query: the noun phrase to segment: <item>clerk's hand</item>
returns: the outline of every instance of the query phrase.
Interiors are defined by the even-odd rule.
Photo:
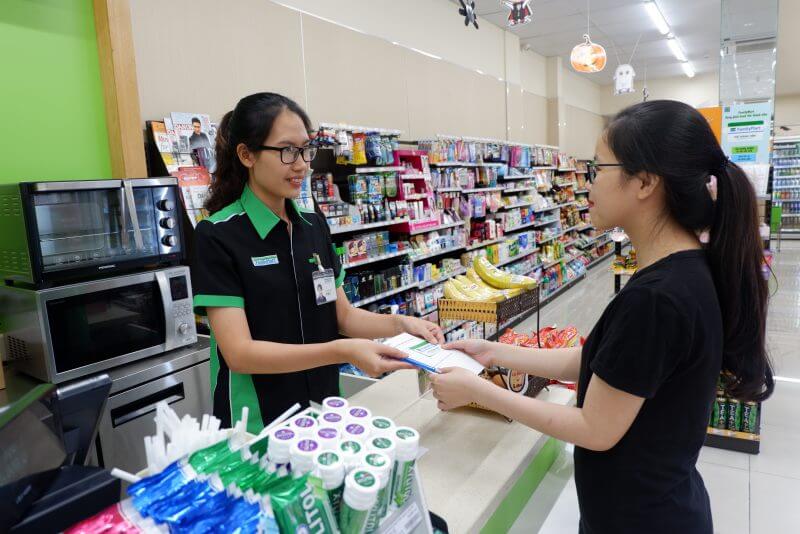
[[[480,389],[492,384],[486,380],[473,373],[462,368],[441,368],[439,374],[430,374],[434,398],[438,400],[438,408],[445,411],[454,409],[474,402]]]
[[[442,348],[449,350],[458,350],[470,356],[483,366],[487,368],[495,366],[493,350],[494,343],[481,339],[464,339],[445,344]]]
[[[402,315],[394,315],[399,324],[399,329],[403,332],[422,338],[432,344],[441,345],[445,343],[444,335],[440,327],[436,324],[429,321],[414,317]]]
[[[404,353],[397,349],[374,341],[362,339],[340,339],[333,342],[335,349],[340,356],[340,360],[350,363],[372,377],[379,377],[386,373],[403,369],[413,369],[414,367],[407,363],[399,360],[406,357]]]

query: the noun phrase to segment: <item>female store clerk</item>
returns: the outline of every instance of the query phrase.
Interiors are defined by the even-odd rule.
[[[457,341],[450,347],[466,351],[485,365],[497,365],[541,376],[577,382],[577,406],[562,406],[514,394],[459,370],[445,370],[433,378],[434,394],[445,411],[473,401],[561,440],[575,443],[574,470],[580,513],[580,534],[713,534],[709,497],[695,465],[704,440],[721,370],[726,373],[726,395],[746,402],[767,399],[775,385],[765,347],[768,288],[762,273],[764,247],[759,234],[755,191],[744,171],[726,158],[706,119],[688,104],[661,100],[637,104],[619,112],[596,143],[596,174],[589,193],[591,219],[599,231],[623,226],[637,252],[639,268],[605,310],[582,347],[535,350],[477,340]],[[707,244],[698,237],[707,230]]]
[[[206,205],[211,217],[197,224],[193,273],[195,312],[209,317],[212,334],[211,357],[211,385],[214,413],[227,427],[240,415],[243,406],[249,409],[248,431],[256,433],[297,401],[306,407],[310,401],[321,402],[324,397],[339,395],[339,364],[348,362],[373,376],[410,367],[396,358],[405,357],[400,351],[366,339],[389,337],[406,331],[435,343],[443,343],[443,334],[437,325],[414,317],[374,314],[351,306],[341,286],[345,273],[334,251],[326,221],[318,213],[300,208],[293,199],[297,197],[316,148],[310,145],[311,120],[294,101],[275,93],[259,93],[245,97],[221,120],[216,145],[217,170]],[[341,333],[351,339],[337,339]]]

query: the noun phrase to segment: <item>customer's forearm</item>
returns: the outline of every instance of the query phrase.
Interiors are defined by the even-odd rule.
[[[576,347],[556,349],[538,349],[515,346],[496,342],[493,346],[493,363],[499,366],[547,378],[568,381],[578,381],[582,347]]]

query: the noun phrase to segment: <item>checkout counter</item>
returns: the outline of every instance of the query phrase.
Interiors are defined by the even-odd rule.
[[[413,371],[399,371],[358,392],[349,399],[352,404],[365,406],[377,414],[392,418],[397,425],[413,427],[420,432],[422,448],[428,450],[417,464],[428,508],[446,520],[451,533],[480,532],[507,532],[522,510],[563,447],[563,443],[519,423],[511,422],[496,414],[469,408],[441,413],[430,391],[420,397],[417,374]],[[566,405],[574,403],[575,392],[562,387],[552,387],[541,392],[537,398],[550,402]]]
[[[474,409],[441,412],[430,392],[421,395],[416,371],[399,371],[381,380],[362,380],[360,391],[343,376],[344,393],[357,391],[350,398],[350,403],[367,407],[375,413],[390,417],[399,425],[413,427],[420,432],[424,455],[417,463],[428,509],[445,519],[451,532],[507,532],[564,446],[562,443],[516,422],[510,422],[496,414]],[[136,471],[143,460],[143,437],[154,432],[151,414],[157,401],[166,400],[181,412],[195,415],[210,412],[207,379],[199,370],[207,371],[208,341],[202,338],[197,346],[184,348],[167,358],[156,358],[110,372],[110,397],[102,409],[97,433],[102,465]],[[0,416],[32,404],[53,391],[53,386],[19,375],[11,374],[8,389],[0,392]],[[565,405],[574,403],[574,391],[559,387],[553,387],[540,393],[538,398]],[[90,456],[89,464],[98,461]]]

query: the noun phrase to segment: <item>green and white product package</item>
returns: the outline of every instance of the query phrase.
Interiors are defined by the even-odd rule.
[[[340,434],[338,430],[334,428],[325,427],[323,428],[319,428],[315,433],[314,438],[319,444],[322,450],[330,450],[335,451],[340,440]]]
[[[357,423],[348,423],[343,430],[343,439],[348,440],[355,440],[364,443],[368,440],[369,436],[369,432],[367,427],[361,424]]]
[[[396,444],[396,471],[393,484],[393,489],[392,494],[394,502],[398,507],[402,507],[406,503],[410,496],[413,488],[414,478],[414,469],[419,447],[419,435],[417,431],[408,427],[400,427],[395,430]]]
[[[291,428],[281,427],[273,430],[270,434],[270,438],[268,444],[268,451],[267,455],[270,463],[276,466],[288,464],[290,462],[292,446],[297,439],[297,434]]]
[[[314,468],[314,462],[316,455],[322,450],[319,444],[316,440],[310,439],[302,439],[295,442],[291,449],[291,465],[292,475],[296,478],[311,472]]]
[[[346,424],[345,422],[344,415],[339,413],[333,412],[327,412],[323,413],[318,421],[321,427],[328,428],[333,428],[341,432]]]
[[[372,436],[393,436],[396,426],[392,420],[386,417],[376,416],[371,419],[369,427]]]
[[[349,472],[353,469],[361,465],[361,460],[364,449],[363,444],[357,440],[347,440],[339,444],[338,451],[344,464],[346,471]]]
[[[379,452],[368,452],[364,458],[364,464],[378,475],[379,479],[379,490],[377,500],[375,504],[370,511],[367,522],[366,532],[371,533],[378,529],[381,520],[387,515],[389,502],[387,496],[391,479],[392,467],[392,463],[387,455]]]
[[[358,406],[351,406],[347,412],[346,418],[348,421],[348,423],[355,423],[360,424],[366,428],[368,428],[371,420],[373,416],[370,410],[366,408]]]
[[[392,494],[395,476],[396,476],[396,441],[391,437],[373,437],[367,444],[367,452],[379,452],[384,454],[389,458],[392,467],[389,480],[389,485],[385,493],[387,508],[392,499]]]
[[[345,487],[341,512],[339,519],[339,527],[341,534],[364,534],[365,532],[370,511],[376,503],[380,484],[378,475],[373,471],[367,468],[358,468],[349,473],[345,480]]]
[[[317,454],[314,461],[314,468],[313,475],[321,481],[323,489],[327,491],[329,499],[334,515],[337,519],[340,515],[342,498],[344,489],[345,466],[339,454],[331,451],[324,451]]]
[[[336,522],[327,493],[322,487],[318,479],[304,475],[297,479],[293,478],[286,478],[270,490],[270,498],[272,509],[281,532],[325,534],[336,534]]]
[[[345,399],[341,397],[328,397],[323,400],[322,405],[323,413],[333,412],[345,417],[349,408],[349,402]]]
[[[290,425],[291,429],[301,438],[312,437],[317,428],[317,422],[312,416],[302,415],[293,419]]]

